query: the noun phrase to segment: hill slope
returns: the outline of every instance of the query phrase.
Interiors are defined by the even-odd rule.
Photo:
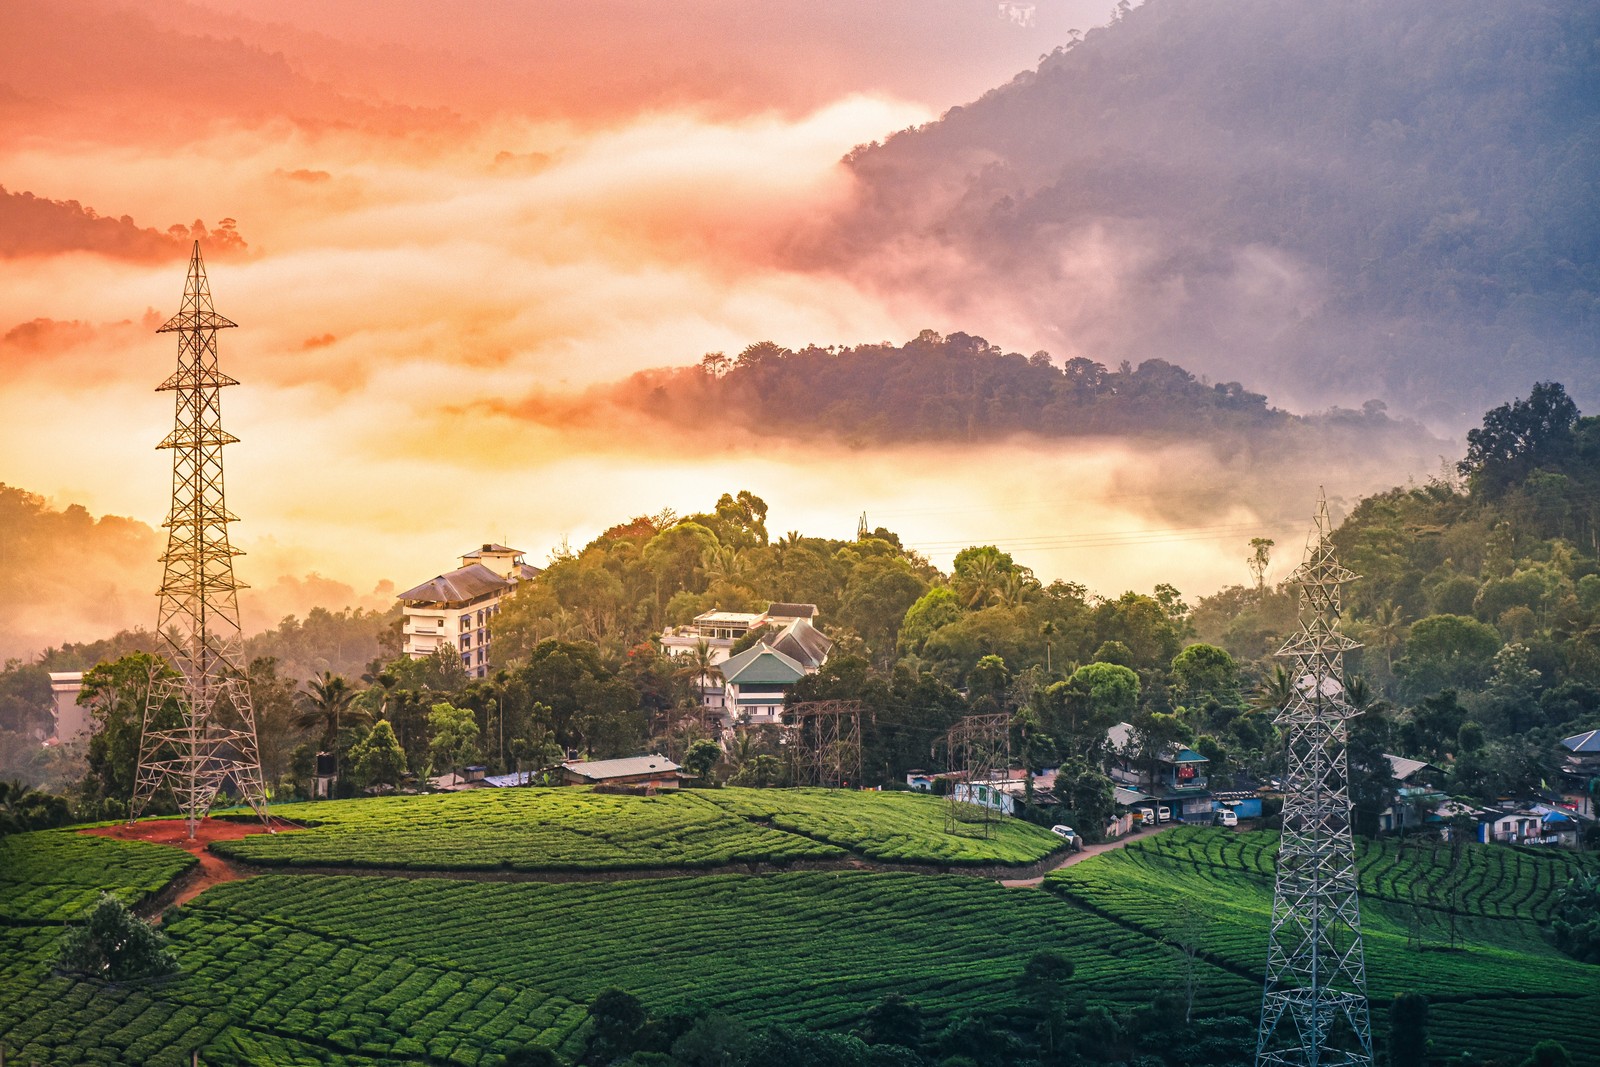
[[[1591,6],[1353,0],[1307,5],[1284,0],[1152,0],[968,106],[953,108],[941,120],[853,154],[848,163],[863,184],[858,206],[819,244],[818,261],[841,259],[886,286],[932,292],[971,322],[1015,318],[1042,324],[1040,344],[1104,361],[1164,357],[1219,378],[1245,378],[1292,402],[1382,396],[1456,423],[1535,377],[1562,377],[1580,397],[1600,396],[1592,352],[1600,321],[1600,135],[1600,12]]]

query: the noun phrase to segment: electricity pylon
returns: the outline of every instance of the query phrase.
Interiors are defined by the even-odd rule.
[[[130,822],[140,814],[163,783],[170,787],[186,820],[191,840],[227,780],[264,820],[268,820],[251,696],[242,669],[242,644],[237,593],[244,586],[235,579],[227,524],[237,520],[225,506],[222,447],[238,441],[221,426],[220,388],[239,383],[219,370],[216,332],[237,325],[215,312],[197,240],[193,248],[181,310],[156,331],[179,334],[178,369],[157,388],[175,393],[175,429],[156,447],[173,451],[172,498],[162,586],[159,591],[158,628],[165,652],[179,674],[153,683],[144,716]]]
[[[1341,586],[1357,578],[1335,559],[1325,498],[1321,496],[1304,561],[1289,579],[1301,590],[1300,630],[1276,655],[1292,660],[1293,693],[1275,720],[1288,734],[1282,829],[1256,1060],[1258,1067],[1372,1067],[1373,1057],[1360,921],[1347,762],[1347,721],[1359,713],[1344,698],[1343,654],[1359,645],[1340,633]]]

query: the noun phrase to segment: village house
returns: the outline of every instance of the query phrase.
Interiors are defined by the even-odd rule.
[[[1172,742],[1153,756],[1143,751],[1142,742],[1132,724],[1122,722],[1107,730],[1108,767],[1107,772],[1113,783],[1149,794],[1155,798],[1158,809],[1165,806],[1174,820],[1194,822],[1209,822],[1215,809],[1207,775],[1208,758],[1185,746]]]
[[[1404,832],[1419,829],[1428,823],[1438,805],[1446,799],[1446,795],[1437,786],[1444,781],[1444,771],[1427,762],[1384,753],[1390,767],[1390,776],[1396,783],[1388,804],[1379,815],[1379,831],[1384,832]]]
[[[709,611],[697,616],[691,625],[670,629],[661,636],[662,649],[672,656],[697,655],[703,646],[709,654],[707,661],[717,667],[696,683],[701,705],[730,723],[780,724],[787,695],[799,679],[820,669],[833,643],[813,625],[817,607],[809,604],[773,603],[761,614]],[[754,645],[732,656],[731,649],[754,630],[759,635]]]
[[[1597,816],[1597,800],[1600,796],[1600,730],[1591,730],[1562,740],[1561,744],[1565,752],[1560,772],[1563,804],[1582,817],[1594,820]]]
[[[561,767],[561,778],[564,784],[632,787],[649,791],[664,789],[677,789],[685,776],[677,763],[659,754],[595,761],[565,761]]]
[[[521,582],[535,577],[541,570],[525,563],[523,551],[496,544],[487,544],[460,557],[462,566],[397,595],[403,607],[402,652],[413,658],[427,658],[443,648],[457,652],[469,677],[487,678],[490,668],[490,620],[499,613],[501,600]]]

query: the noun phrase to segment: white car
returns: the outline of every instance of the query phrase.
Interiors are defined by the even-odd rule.
[[[1214,812],[1213,821],[1214,825],[1226,827],[1236,827],[1238,824],[1238,817],[1235,811],[1227,808],[1223,808]]]
[[[1083,843],[1081,838],[1071,825],[1058,824],[1051,827],[1051,832],[1055,834],[1076,851],[1081,851]]]
[[[1170,821],[1172,817],[1172,813],[1170,808],[1165,806],[1161,806],[1157,808],[1157,823],[1166,823]]]
[[[1146,827],[1155,825],[1155,821],[1156,817],[1153,809],[1149,807],[1143,807],[1136,809],[1135,813],[1138,817],[1139,825]]]

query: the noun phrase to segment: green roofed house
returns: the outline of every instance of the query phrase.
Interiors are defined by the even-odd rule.
[[[797,682],[809,672],[804,664],[774,647],[764,644],[757,644],[743,652],[731,657],[720,666],[725,681],[727,705],[736,721],[759,724],[781,724],[783,707],[788,693]]]

